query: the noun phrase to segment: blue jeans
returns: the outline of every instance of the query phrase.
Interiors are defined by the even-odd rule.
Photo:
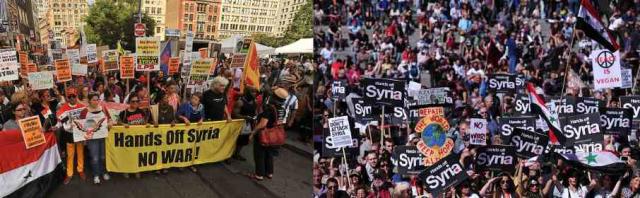
[[[105,169],[105,140],[103,139],[93,139],[91,140],[87,140],[87,144],[86,144],[89,150],[90,154],[90,164],[93,171],[94,176],[99,176],[104,174],[106,170]]]

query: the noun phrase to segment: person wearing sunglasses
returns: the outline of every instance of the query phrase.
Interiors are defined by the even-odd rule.
[[[327,181],[327,183],[326,188],[327,186],[327,191],[319,197],[322,198],[346,198],[351,197],[345,191],[341,190],[339,190],[338,184],[338,180],[334,178],[329,178]]]
[[[129,128],[130,125],[147,125],[148,128],[151,115],[147,112],[139,108],[140,104],[140,97],[137,95],[131,95],[128,99],[129,107],[125,110],[121,111],[118,118],[118,125],[122,125],[126,128]],[[140,173],[135,173],[135,177],[139,179],[141,177]],[[124,174],[125,179],[129,177],[128,174]]]
[[[479,194],[483,197],[491,197],[512,198],[517,198],[521,197],[520,195],[516,193],[516,189],[513,181],[510,176],[506,173],[504,173],[500,175],[502,176],[495,177],[489,180],[482,188]],[[497,190],[493,190],[493,193],[489,190],[494,184],[499,186]]]
[[[73,131],[72,124],[74,120],[79,118],[81,110],[86,106],[83,104],[78,102],[78,93],[76,88],[71,87],[71,88],[66,89],[66,102],[60,106],[56,114],[58,121],[58,125],[62,125],[62,127],[65,132],[62,133],[62,139],[68,143],[66,143],[67,163],[67,169],[66,177],[63,184],[68,184],[73,176],[73,172],[74,156],[77,152],[77,170],[79,175],[82,180],[85,180],[84,169],[84,144],[81,142],[74,142],[73,137]]]
[[[17,121],[24,118],[26,109],[24,105],[20,103],[21,104],[14,105],[13,112],[12,110],[13,116],[3,124],[3,130],[9,130],[16,129],[20,129],[19,124],[18,125]]]

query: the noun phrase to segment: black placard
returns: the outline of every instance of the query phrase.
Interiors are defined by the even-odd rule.
[[[535,131],[536,127],[536,122],[535,117],[500,117],[498,120],[499,130],[501,138],[504,142],[510,142],[511,138],[513,135],[516,128],[519,128],[530,131]]]
[[[520,128],[516,128],[510,142],[516,149],[516,156],[526,159],[537,156],[542,155],[546,148],[549,142],[549,138],[547,135],[538,133],[533,131],[518,129]]]
[[[405,82],[396,80],[384,79],[378,79],[366,78],[362,80],[362,84],[364,88],[364,97],[366,101],[374,103],[383,105],[396,106],[403,106],[406,95]]]
[[[514,146],[498,145],[492,145],[488,146],[480,147],[477,152],[476,163],[476,168],[479,170],[505,171],[512,172],[515,170],[515,166],[517,162],[516,149]]]
[[[621,96],[620,99],[621,107],[624,108],[632,109],[634,122],[635,121],[640,121],[640,96]]]
[[[525,94],[517,94],[515,100],[515,114],[522,115],[530,115],[531,113],[531,106],[529,97]]]
[[[436,197],[440,193],[445,190],[462,182],[469,177],[463,167],[460,163],[457,155],[450,155],[442,159],[423,171],[417,176],[425,182],[426,190]]]
[[[581,114],[600,113],[598,109],[603,108],[604,102],[600,100],[590,97],[578,97],[576,101],[576,107],[575,111],[576,115]]]
[[[399,125],[404,124],[408,120],[408,116],[407,112],[405,108],[400,106],[395,106],[395,107],[384,109],[387,110],[391,110],[391,112],[385,112],[385,120],[388,121],[384,124],[395,125]]]
[[[417,148],[416,146],[396,146],[393,151],[393,161],[395,161],[395,164],[398,169],[398,173],[404,175],[417,175],[425,169],[423,156]]]
[[[566,138],[566,144],[574,147],[576,151],[581,152],[595,152],[603,150],[604,131],[600,127],[600,113],[594,113],[590,114],[579,115],[562,118],[560,120],[562,127],[563,132]]]
[[[331,89],[332,95],[332,99],[336,100],[340,100],[345,98],[346,96],[346,85],[347,85],[346,81],[342,80],[337,80],[339,81],[333,81],[332,84]]]
[[[504,74],[495,74],[493,75],[489,75],[487,86],[489,91],[493,91],[497,93],[514,93],[516,90],[516,79],[514,75]]]
[[[600,119],[601,123],[600,124],[603,129],[605,134],[613,134],[620,135],[626,137],[630,133],[632,125],[633,114],[632,109],[618,108],[605,108],[600,115]]]
[[[576,101],[575,97],[568,96],[562,97],[562,98],[558,96],[554,97],[551,97],[551,98],[547,103],[551,102],[555,103],[555,109],[548,109],[553,112],[554,111],[556,112],[558,116],[563,117],[575,115],[576,111]],[[548,104],[546,108],[549,108]]]
[[[355,122],[364,123],[375,120],[374,113],[373,104],[366,101],[362,98],[357,98],[353,97],[352,99],[351,97],[351,101],[354,106],[354,119],[357,121]]]

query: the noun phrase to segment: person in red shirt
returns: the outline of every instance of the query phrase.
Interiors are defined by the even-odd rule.
[[[58,117],[58,124],[62,125],[64,130],[63,139],[67,141],[66,145],[67,161],[67,167],[66,176],[64,180],[64,184],[68,184],[73,176],[73,172],[74,158],[77,151],[77,169],[78,173],[82,180],[85,180],[86,177],[84,173],[84,144],[81,142],[74,142],[73,137],[73,131],[72,124],[73,120],[78,119],[80,115],[82,109],[85,108],[85,105],[78,102],[77,94],[77,90],[73,88],[66,89],[67,102],[61,105],[56,114],[57,119]]]
[[[332,63],[331,68],[331,73],[334,79],[337,79],[338,77],[339,72],[344,66],[344,65],[341,59],[337,59],[336,61]]]

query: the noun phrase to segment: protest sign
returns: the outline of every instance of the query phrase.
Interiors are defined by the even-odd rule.
[[[343,80],[336,80],[332,82],[331,90],[332,92],[332,99],[335,100],[340,100],[345,98],[346,96],[346,90],[347,82]]]
[[[605,108],[600,115],[600,124],[604,129],[604,134],[609,134],[620,135],[621,137],[625,137],[630,134],[632,125],[633,113],[631,109],[619,108]]]
[[[515,114],[520,115],[527,115],[531,114],[531,106],[529,97],[525,94],[517,94],[515,98]]]
[[[419,117],[429,117],[434,115],[445,116],[444,110],[445,109],[441,106],[437,107],[431,107],[419,108],[417,111]]]
[[[421,172],[418,176],[421,180],[425,182],[426,190],[431,193],[435,197],[439,197],[438,195],[442,192],[448,189],[453,186],[455,186],[464,181],[469,177],[463,167],[460,163],[457,155],[449,155]]]
[[[599,113],[599,109],[604,107],[604,101],[599,100],[592,97],[578,97],[576,101],[575,110],[576,114],[582,114]]]
[[[29,62],[28,56],[27,52],[21,51],[19,51],[18,54],[19,54],[18,57],[18,62],[22,65],[24,65]]]
[[[436,88],[422,89],[416,92],[414,97],[416,100],[416,106],[433,105],[449,105],[453,104],[453,100],[451,96],[450,95],[450,89],[447,87],[440,87]]]
[[[28,74],[33,72],[37,72],[38,70],[38,68],[36,64],[34,63],[27,63],[26,66],[26,73]]]
[[[83,119],[79,119],[73,120],[72,126],[73,128],[73,136],[74,142],[78,142],[93,139],[99,139],[106,138],[108,131],[107,126],[108,124],[106,119],[101,119],[91,118],[88,113],[89,118]]]
[[[239,49],[239,53],[248,53],[249,51],[250,46],[252,42],[252,39],[250,38],[245,38],[242,42],[242,44]]]
[[[441,116],[432,116],[430,117],[424,117],[416,124],[415,129],[421,135],[421,139],[416,145],[418,149],[425,156],[424,161],[425,166],[430,166],[437,162],[441,159],[447,156],[452,150],[454,146],[454,141],[450,138],[446,138],[446,133],[450,127],[448,122],[445,117]]]
[[[90,63],[96,63],[98,61],[97,52],[97,45],[95,44],[89,44],[85,46],[86,48],[87,58],[87,62]]]
[[[391,111],[389,111],[385,112],[385,120],[389,121],[384,123],[387,125],[400,125],[405,124],[408,119],[407,113],[405,108],[401,106],[393,106],[395,107],[391,107]]]
[[[521,129],[522,128],[515,128],[514,133],[509,142],[515,147],[516,151],[516,155],[521,158],[528,159],[532,157],[538,156],[542,155],[549,142],[549,138],[547,135],[538,133],[533,131]]]
[[[134,57],[132,56],[121,56],[120,59],[120,78],[123,79],[132,79],[135,77],[134,70]]]
[[[8,81],[17,80],[19,77],[19,72],[18,74],[19,66],[17,60],[17,56],[15,51],[3,51],[5,52],[0,52],[0,81]]]
[[[29,149],[45,143],[46,141],[43,132],[42,126],[40,120],[38,116],[33,116],[18,120],[18,124],[22,133],[23,138],[26,148]]]
[[[407,95],[410,97],[414,97],[416,93],[416,92],[420,90],[422,86],[421,84],[413,81],[410,81],[407,88]]]
[[[87,75],[87,72],[88,66],[84,64],[73,64],[72,67],[72,75],[85,76]]]
[[[493,75],[488,75],[489,79],[488,80],[488,89],[489,91],[493,91],[497,93],[514,93],[516,90],[516,79],[514,75],[504,74],[495,74]]]
[[[333,142],[333,146],[336,147],[341,147],[352,146],[352,140],[349,122],[347,116],[340,116],[342,117],[338,117],[330,118],[328,121],[330,132]]]
[[[586,114],[573,116],[562,118],[560,120],[563,132],[566,138],[566,145],[573,145],[576,151],[581,152],[595,152],[603,150],[604,146],[603,143],[604,137],[604,133],[600,127],[600,117],[599,113],[595,113],[591,114]]]
[[[498,118],[498,130],[500,133],[501,139],[505,142],[509,142],[509,141],[514,133],[514,129],[518,128],[529,131],[535,131],[536,127],[536,121],[535,117],[526,117],[522,116],[524,117],[502,117]]]
[[[620,102],[623,109],[624,108],[632,109],[633,114],[633,118],[635,122],[636,122],[640,121],[640,96],[621,96],[620,98]]]
[[[515,84],[516,90],[523,90],[526,88],[524,88],[526,80],[526,78],[524,74],[519,74],[515,76]]]
[[[511,172],[515,171],[515,166],[517,162],[516,155],[516,149],[514,146],[498,145],[491,145],[487,146],[481,147],[477,150],[476,167],[479,170],[504,171]]]
[[[397,168],[398,168],[398,173],[402,175],[418,175],[421,171],[425,169],[423,162],[423,155],[419,151],[416,146],[409,146],[397,145],[393,150],[393,159]]]
[[[104,50],[103,53],[104,67],[106,71],[111,71],[118,70],[119,66],[118,63],[119,55],[117,51],[115,50]]]
[[[487,143],[487,120],[485,119],[473,118],[470,119],[469,133],[469,137],[470,139],[469,144],[474,145],[486,145]]]
[[[170,57],[168,68],[168,75],[172,75],[178,73],[178,72],[180,61],[179,57],[172,57],[171,59]]]
[[[550,100],[546,102],[548,103],[552,102],[555,103],[555,108],[551,108],[551,104],[545,104],[545,105],[551,112],[555,111],[558,115],[560,117],[573,116],[576,112],[576,98],[572,96],[565,96],[563,97],[557,96],[553,97],[550,97]]]
[[[80,64],[80,53],[79,49],[67,49],[67,51],[66,51],[68,59],[71,65],[76,64]]]
[[[600,90],[608,88],[612,88],[621,87],[622,85],[621,71],[620,56],[619,51],[614,52],[604,49],[592,51],[592,52],[589,56],[593,70],[592,69],[594,86],[595,90]]]
[[[380,79],[366,78],[362,80],[363,82],[365,100],[369,102],[386,105],[395,106],[404,106],[405,90],[405,82],[401,81],[386,79]]]
[[[359,135],[357,131],[351,131],[352,143],[353,141],[352,146],[342,147],[337,147],[334,145],[334,141],[331,135],[329,130],[327,129],[328,130],[323,130],[323,141],[322,156],[325,157],[342,157],[343,153],[342,151],[343,147],[345,150],[345,154],[346,154],[350,156],[355,156],[359,155],[360,148],[359,146],[361,141]]]
[[[115,122],[118,122],[120,112],[128,108],[130,106],[127,104],[112,102],[102,102],[99,104],[108,110],[111,120]]]
[[[55,64],[56,72],[56,78],[57,82],[66,82],[71,80],[72,79],[71,68],[69,61],[70,60],[64,59],[60,59],[62,60],[56,60],[54,64]]]
[[[67,58],[63,52],[63,50],[61,49],[50,49],[51,51],[52,62],[53,61],[62,59]]]
[[[208,58],[206,59],[202,59],[193,61],[192,63],[192,67],[190,71],[190,77],[189,81],[192,82],[202,82],[206,81],[210,74],[210,70],[215,70],[215,65],[216,59],[214,58]]]
[[[230,66],[232,68],[242,68],[244,65],[245,60],[247,56],[247,54],[234,54],[232,57],[231,63]]]
[[[160,71],[160,40],[155,37],[136,37],[136,57],[137,55],[136,64],[136,71]]]
[[[233,154],[236,140],[244,124],[244,120],[235,120],[229,123],[225,121],[205,122],[201,125],[197,125],[193,124],[189,126],[182,124],[178,124],[173,127],[167,124],[159,125],[159,127],[131,126],[128,129],[121,126],[115,126],[111,128],[105,142],[106,146],[106,167],[108,172],[129,173],[134,173],[176,167],[183,167],[206,163],[216,162],[228,159]]]
[[[359,98],[353,97],[351,100],[354,106],[354,117],[357,122],[364,123],[375,120],[373,113],[373,110],[372,103],[367,103],[363,98]]]
[[[621,88],[625,89],[628,88],[632,88],[633,86],[633,80],[632,69],[626,68],[621,68]]]
[[[193,47],[193,43],[194,35],[192,31],[186,31],[185,36],[185,46],[183,53],[182,57],[183,65],[181,72],[182,79],[183,78],[187,78],[190,72],[191,67],[192,59],[190,55],[192,51]]]
[[[53,76],[52,72],[48,71],[44,71],[40,72],[36,72],[30,73],[28,74],[28,78],[29,84],[32,90],[37,90],[48,89],[53,88],[54,83]]]

